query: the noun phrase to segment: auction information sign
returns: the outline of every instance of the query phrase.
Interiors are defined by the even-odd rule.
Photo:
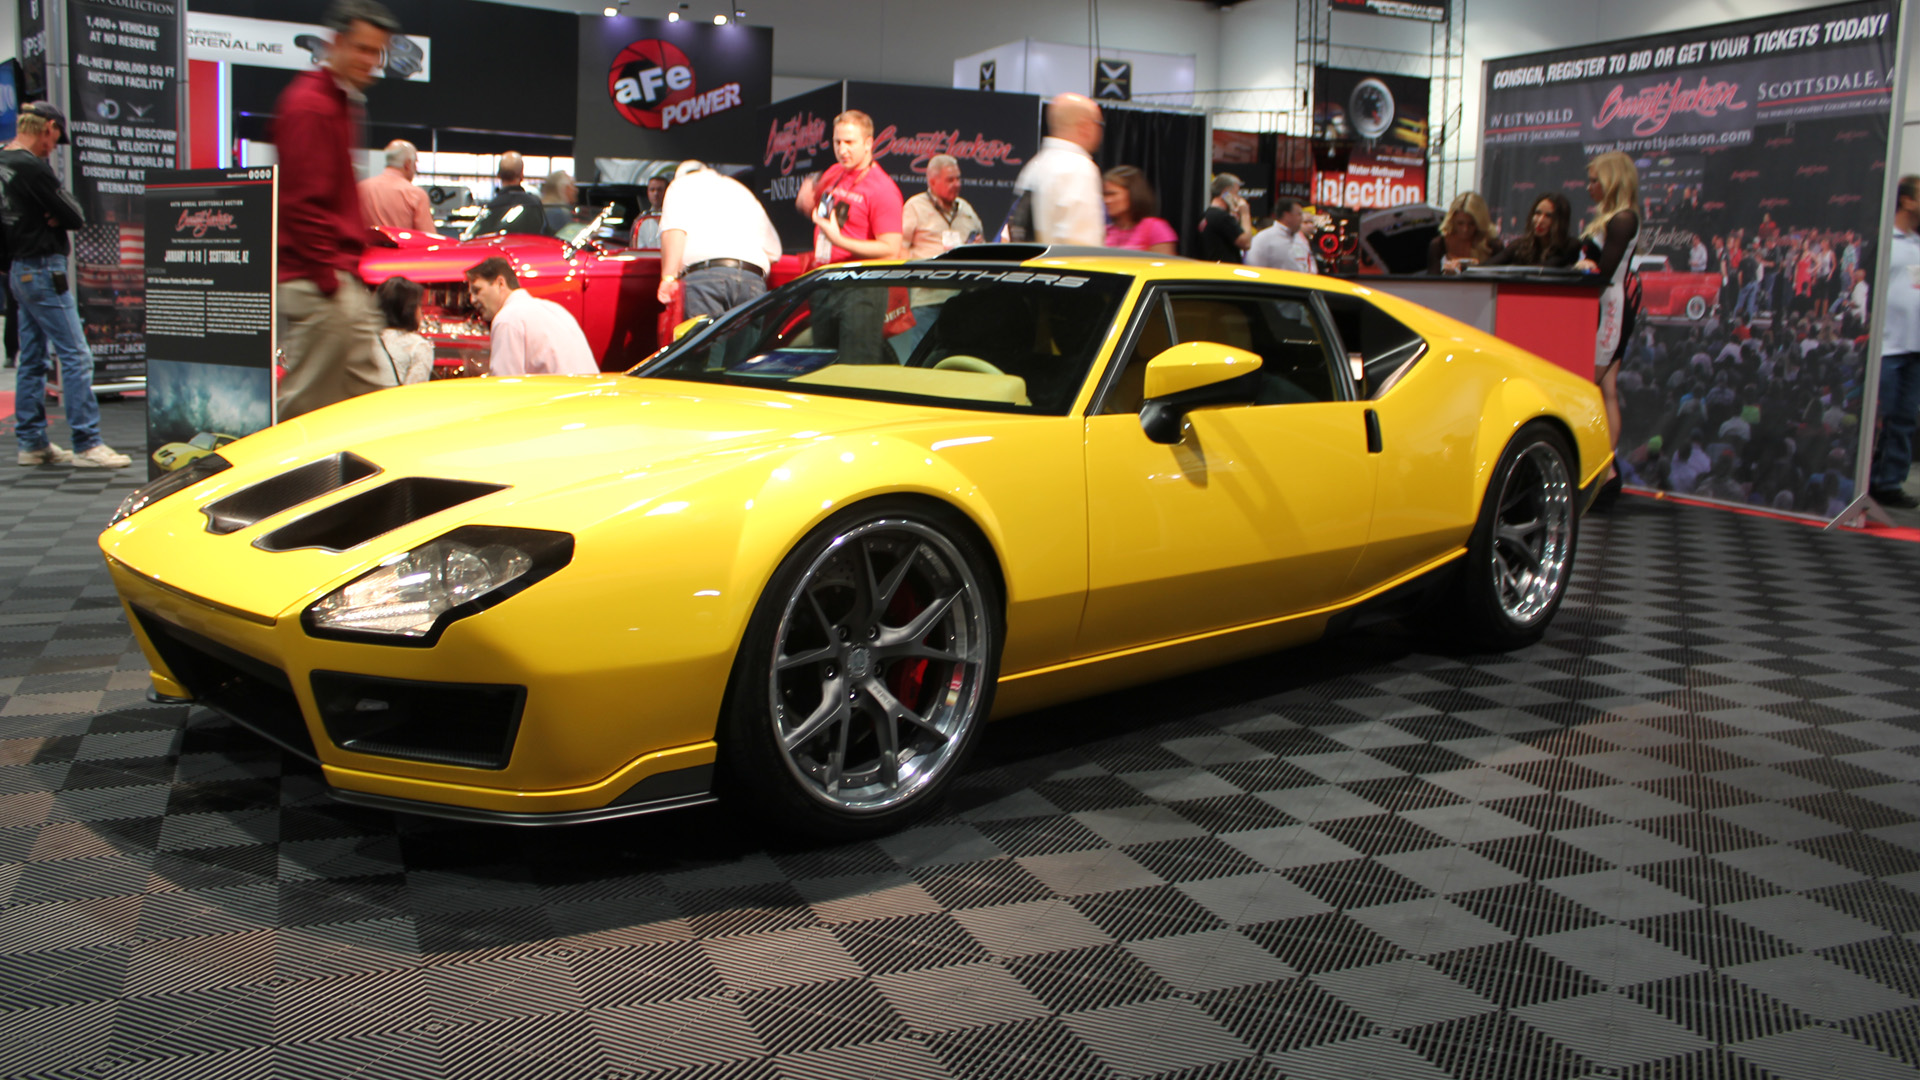
[[[1634,266],[1641,288],[1641,314],[1617,375],[1622,416],[1617,453],[1630,485],[1831,520],[1853,500],[1857,465],[1870,451],[1873,423],[1862,418],[1863,386],[1876,375],[1868,347],[1869,315],[1884,285],[1872,279],[1881,245],[1899,30],[1895,0],[1872,0],[1584,47],[1487,61],[1484,70],[1485,125],[1480,183],[1506,238],[1520,236],[1536,203],[1558,194],[1571,203],[1577,232],[1590,213],[1586,165],[1598,155],[1618,150],[1634,160],[1644,210]]]
[[[273,364],[274,338],[276,170],[272,168],[152,172],[145,190],[145,327],[148,373],[148,451],[150,475],[177,468],[231,440],[268,427],[274,422]]]
[[[71,75],[70,137],[74,147],[75,189],[89,223],[72,237],[77,270],[77,302],[87,341],[96,361],[95,385],[109,384],[140,373],[144,362],[141,197],[147,170],[179,167],[179,109],[183,0],[66,0],[68,49]]]

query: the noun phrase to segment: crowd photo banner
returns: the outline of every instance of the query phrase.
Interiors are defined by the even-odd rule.
[[[1617,378],[1623,429],[1616,433],[1618,462],[1629,486],[1831,520],[1851,504],[1861,457],[1870,452],[1872,423],[1861,414],[1870,377],[1869,319],[1880,283],[1872,280],[1881,246],[1899,29],[1895,0],[1870,1],[1486,62],[1480,185],[1506,238],[1521,235],[1533,204],[1549,192],[1565,195],[1579,219],[1589,211],[1585,164],[1600,153],[1622,151],[1636,159],[1645,211],[1635,265],[1642,298],[1640,317]]]
[[[149,477],[178,468],[234,440],[275,423],[273,378],[276,259],[276,167],[156,172],[150,174],[143,201],[146,240],[144,254]]]

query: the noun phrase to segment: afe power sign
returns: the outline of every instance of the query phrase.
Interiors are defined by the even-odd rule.
[[[753,146],[757,107],[770,102],[772,31],[766,28],[593,15],[581,17],[575,156],[585,177],[593,176],[591,162],[595,157],[657,159],[699,158],[718,164],[739,164],[745,147]]]
[[[664,130],[739,107],[742,103],[741,85],[737,80],[705,91],[698,86],[694,65],[684,52],[670,42],[648,39],[631,43],[617,56],[609,74],[609,92],[621,114],[630,122],[643,127]]]

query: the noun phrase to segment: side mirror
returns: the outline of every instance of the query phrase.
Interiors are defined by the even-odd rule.
[[[676,342],[697,330],[714,321],[712,316],[703,314],[685,320],[677,324],[672,330],[672,341]]]
[[[1149,360],[1145,369],[1140,423],[1149,440],[1170,445],[1180,442],[1183,417],[1188,411],[1201,406],[1253,401],[1256,389],[1255,377],[1263,360],[1250,351],[1216,343],[1190,342],[1171,347]]]

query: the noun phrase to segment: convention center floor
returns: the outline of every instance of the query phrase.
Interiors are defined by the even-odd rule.
[[[832,848],[782,844],[722,806],[572,829],[508,830],[354,809],[330,802],[313,768],[201,709],[155,705],[93,539],[139,473],[7,468],[0,512],[0,1076],[434,1078],[1323,1078],[1910,1078],[1920,1066],[1920,550],[1909,544],[1634,497],[1583,524],[1575,588],[1545,642],[1515,655],[1454,655],[1389,628],[993,725],[943,816],[886,839]],[[104,405],[109,442],[139,447],[140,403]]]

